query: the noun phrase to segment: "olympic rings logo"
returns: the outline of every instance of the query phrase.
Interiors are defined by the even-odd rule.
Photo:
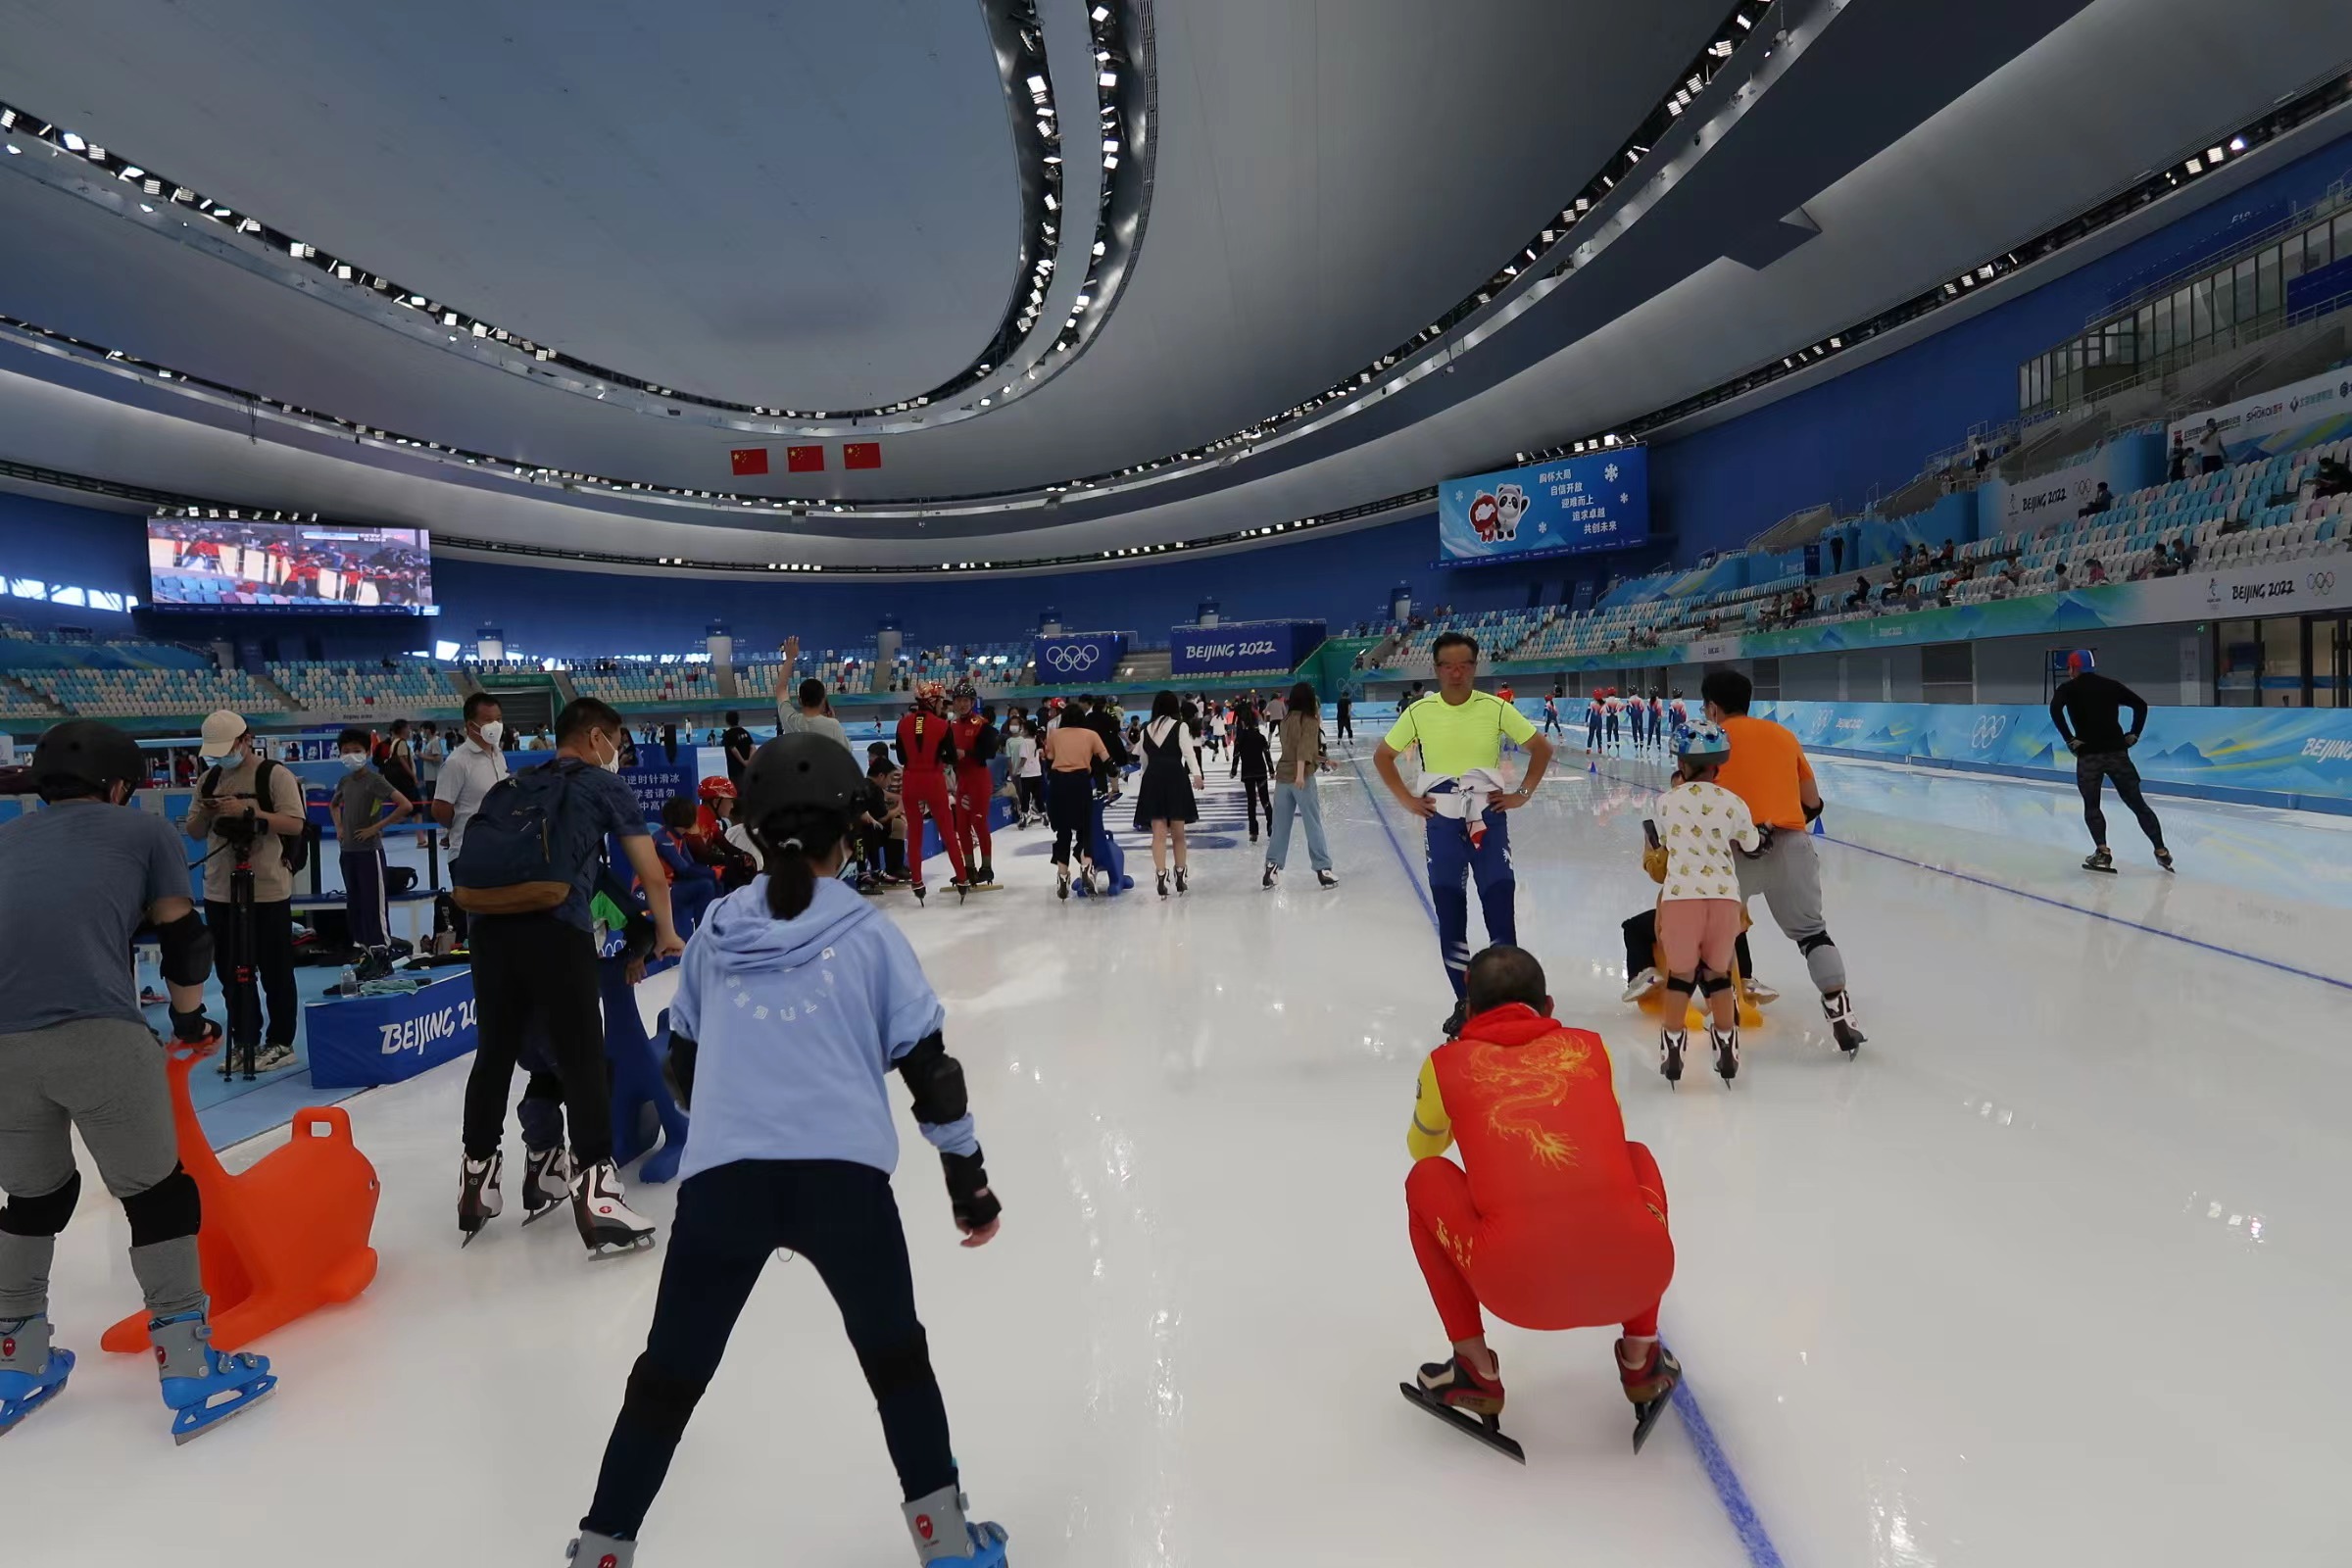
[[[1046,650],[1045,661],[1049,666],[1057,671],[1068,673],[1090,669],[1100,661],[1102,653],[1101,645],[1089,643],[1080,645],[1054,645]]]
[[[2307,580],[2307,588],[2314,593],[2328,593],[2334,589],[2336,581],[2335,572],[2323,570],[2311,573]]]

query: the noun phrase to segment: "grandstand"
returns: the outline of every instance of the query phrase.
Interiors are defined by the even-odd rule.
[[[794,666],[795,679],[818,678],[835,695],[859,695],[869,691],[877,651],[873,645],[842,651],[828,650],[816,653],[804,653]],[[755,704],[770,699],[782,667],[780,662],[769,661],[736,666],[737,690],[744,701]]]
[[[15,677],[76,714],[105,718],[133,718],[192,715],[226,707],[252,716],[286,711],[279,697],[247,671],[90,668],[84,667],[15,671]]]
[[[384,662],[302,661],[270,662],[269,676],[292,698],[298,710],[368,711],[393,716],[409,716],[455,711],[461,701],[446,672],[434,665],[417,662]]]
[[[574,690],[581,697],[593,697],[620,708],[635,704],[722,701],[717,674],[709,664],[653,664],[619,662],[600,670],[573,669],[569,677]]]

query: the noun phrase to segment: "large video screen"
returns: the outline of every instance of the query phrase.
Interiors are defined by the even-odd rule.
[[[428,531],[327,523],[284,523],[158,514],[147,523],[152,606],[163,609],[247,609],[429,615],[439,612],[432,600]]]
[[[1626,445],[1530,466],[1445,480],[1439,487],[1441,542],[1447,563],[1489,563],[1549,555],[1616,550],[1642,546],[1650,540],[1645,448]]]

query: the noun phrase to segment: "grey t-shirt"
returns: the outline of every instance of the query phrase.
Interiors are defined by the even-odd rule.
[[[340,850],[370,850],[380,845],[380,833],[363,837],[361,831],[390,814],[394,805],[395,792],[389,782],[371,767],[363,767],[349,772],[336,783],[333,798],[341,825]]]
[[[0,899],[0,1035],[27,1032],[78,1019],[107,1018],[141,1021],[131,962],[131,936],[145,921],[147,907],[161,899],[190,896],[192,885],[183,839],[164,817],[136,808],[78,802],[50,807],[0,825],[0,886],[18,891]]]
[[[836,718],[828,715],[804,713],[796,704],[786,703],[778,706],[779,736],[797,733],[811,733],[827,736],[855,754],[842,723]]]

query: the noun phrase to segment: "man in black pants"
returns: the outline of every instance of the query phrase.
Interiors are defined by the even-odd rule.
[[[565,1170],[561,1148],[533,1151],[528,1181],[533,1188],[556,1185],[567,1173],[575,1222],[592,1256],[651,1244],[653,1225],[627,1209],[612,1154],[612,1125],[594,923],[590,910],[607,834],[615,834],[642,890],[655,926],[654,957],[677,956],[684,949],[672,923],[667,881],[635,795],[615,774],[627,735],[619,712],[595,699],[577,699],[557,715],[557,757],[499,787],[514,791],[535,783],[541,767],[560,770],[565,779],[561,801],[548,808],[548,866],[570,884],[560,905],[531,912],[474,912],[469,935],[479,1043],[466,1093],[460,1228],[469,1240],[503,1210],[501,1146],[514,1071],[534,1021],[543,1029],[564,1083],[572,1152]],[[486,836],[495,844],[502,798],[494,791],[467,829],[467,849]],[[457,882],[462,896],[472,890],[461,865]]]
[[[2139,775],[2128,752],[2141,739],[2149,705],[2127,685],[2094,672],[2086,653],[2069,655],[2070,679],[2058,686],[2049,709],[2054,726],[2076,756],[2077,782],[2082,798],[2085,820],[2094,841],[2094,853],[2082,862],[2084,869],[2112,873],[2114,868],[2101,803],[2102,781],[2112,781],[2120,800],[2133,814],[2152,845],[2159,864],[2170,873],[2175,861],[2164,842],[2161,824],[2142,794]],[[2133,714],[2129,733],[2120,728],[2120,711],[2128,707]]]
[[[1338,739],[1353,740],[1352,714],[1352,697],[1344,690],[1337,699],[1336,733]]]

